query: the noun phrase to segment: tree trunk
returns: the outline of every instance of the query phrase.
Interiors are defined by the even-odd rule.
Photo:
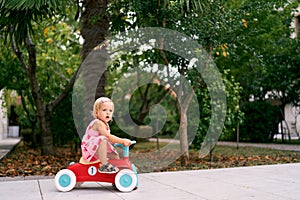
[[[101,44],[106,38],[108,34],[109,26],[109,22],[110,18],[108,12],[107,13],[108,0],[85,0],[82,2],[83,6],[83,11],[80,19],[82,27],[81,30],[81,34],[84,39],[84,42],[81,53],[82,55],[82,60],[84,61],[92,50],[97,46]],[[100,62],[103,64],[98,65],[97,61],[94,65],[90,66],[88,71],[84,71],[82,76],[84,83],[85,88],[90,88],[91,80],[99,80],[97,85],[96,93],[89,93],[85,95],[84,104],[84,124],[87,125],[92,118],[91,113],[93,103],[97,97],[104,96],[106,95],[105,90],[106,80],[105,71],[99,79],[99,67],[101,71],[105,70],[107,66],[105,64],[106,59],[102,55],[101,59],[104,60]],[[99,57],[95,59],[100,59]]]
[[[181,164],[182,166],[186,166],[188,164],[189,158],[189,150],[188,131],[188,123],[187,114],[189,106],[190,103],[194,94],[193,91],[186,92],[186,90],[184,95],[182,95],[183,89],[183,79],[185,79],[181,76],[180,81],[181,83],[178,90],[177,94],[177,101],[179,105],[178,108],[180,108],[180,124],[179,131],[180,137],[181,157]],[[184,97],[186,98],[181,98]]]
[[[46,108],[45,116],[46,128],[46,132],[44,134],[43,138],[41,142],[42,142],[42,153],[43,155],[48,154],[54,155],[55,152],[54,151],[53,137],[52,126],[52,115],[53,111],[49,111],[47,107]],[[45,152],[47,153],[44,153]]]
[[[42,152],[41,150],[42,155],[45,155],[54,154],[53,141],[53,139],[51,129],[51,125],[49,128],[50,120],[47,125],[46,112],[46,107],[44,106],[40,88],[38,82],[36,71],[36,50],[35,46],[31,40],[31,39],[28,33],[28,38],[27,36],[25,44],[29,55],[29,61],[28,70],[27,72],[29,77],[31,92],[34,99],[38,117],[39,121],[39,125],[41,134],[41,140]]]
[[[179,129],[180,133],[180,140],[181,154],[181,164],[182,166],[186,166],[188,164],[189,158],[189,145],[188,141],[187,126],[187,116],[186,112],[181,112],[180,117],[180,125]]]
[[[39,121],[39,124],[41,136],[41,151],[42,155],[47,155],[54,154],[53,141],[52,133],[51,128],[51,119],[46,113],[45,107],[43,104],[39,88],[37,84],[36,77],[31,77],[30,80],[32,92],[32,96],[33,95],[35,100],[35,104],[37,108],[37,112]]]
[[[31,126],[31,134],[32,136],[31,141],[31,145],[33,148],[37,148],[39,145],[37,144],[36,129],[37,118],[35,114],[31,114],[28,108],[27,107],[24,96],[23,97],[23,93],[21,89],[18,93],[21,95],[21,100],[23,108],[26,113]]]

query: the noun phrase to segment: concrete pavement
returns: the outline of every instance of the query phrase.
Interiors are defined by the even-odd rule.
[[[34,180],[20,180],[20,178],[12,178],[0,179],[0,192],[1,200],[21,199],[24,200],[81,200],[85,199],[94,200],[104,199],[107,200],[151,200],[155,199],[174,200],[188,199],[197,200],[245,200],[249,199],[262,200],[295,200],[300,198],[300,163],[297,164],[290,164],[262,166],[234,168],[192,171],[184,171],[156,173],[139,174],[139,188],[129,193],[122,193],[113,188],[110,184],[100,183],[84,183],[81,187],[73,189],[72,191],[63,193],[56,190],[53,177]]]
[[[7,139],[0,140],[0,160],[8,154],[21,140],[21,138],[5,138]]]
[[[170,199],[175,200],[185,199],[200,200],[245,200],[250,199],[261,200],[293,200],[300,199],[300,163],[297,164],[290,164],[233,168],[207,170],[155,173],[139,174],[139,188],[129,193],[122,193],[113,188],[111,184],[101,183],[84,183],[81,187],[73,189],[72,191],[64,193],[56,190],[54,182],[54,177],[18,177],[14,178],[6,177],[0,178],[0,200],[20,199],[25,200],[68,200],[87,199],[92,200],[96,199],[115,200],[119,199],[126,200]],[[20,138],[9,138],[0,142],[0,159],[8,153],[14,146],[20,142]],[[291,146],[295,151],[299,151],[299,145]],[[273,148],[268,146],[267,148]]]

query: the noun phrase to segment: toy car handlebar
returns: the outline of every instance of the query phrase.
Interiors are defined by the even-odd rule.
[[[126,148],[126,146],[124,146],[124,145],[119,143],[115,143],[114,146],[116,147],[120,146],[118,147]],[[134,144],[136,144],[136,142],[137,141],[133,140],[131,141],[131,145]]]
[[[129,146],[124,146],[124,145],[119,143],[115,143],[114,146],[117,147],[121,147],[123,152],[123,157],[129,157]],[[136,144],[136,142],[137,141],[133,140],[131,141],[131,145],[134,144]]]

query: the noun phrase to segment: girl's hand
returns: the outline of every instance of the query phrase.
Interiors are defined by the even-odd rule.
[[[132,145],[131,144],[131,140],[127,139],[123,139],[123,143],[122,144],[127,147],[128,146]]]

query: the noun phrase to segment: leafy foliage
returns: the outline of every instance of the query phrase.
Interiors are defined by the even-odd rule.
[[[278,107],[273,106],[266,102],[261,102],[258,101],[254,102],[250,102],[243,106],[243,111],[245,114],[245,118],[244,122],[241,126],[240,133],[240,140],[243,141],[267,142],[272,140],[271,135],[278,130],[278,123],[280,119],[280,111]]]
[[[33,31],[32,26],[32,22],[39,22],[44,19],[51,18],[57,10],[63,10],[68,4],[72,2],[71,0],[61,1],[49,0],[51,1],[39,0],[4,0],[0,6],[0,30],[4,30],[6,38],[12,32],[19,33],[14,35],[17,42],[20,44],[25,40],[28,31]]]
[[[62,17],[49,21],[44,21],[43,23],[37,24],[34,27],[36,31],[37,53],[38,51],[37,64],[39,67],[37,70],[37,74],[39,81],[43,98],[45,103],[47,103],[53,100],[62,92],[65,87],[65,85],[70,79],[80,65],[81,60],[80,57],[79,31],[76,25],[79,24],[75,22],[70,18],[65,19]],[[67,10],[69,13],[75,10]]]
[[[226,17],[230,25],[227,30],[226,44],[215,49],[215,56],[218,67],[227,69],[231,69],[231,73],[240,84],[243,89],[241,96],[241,104],[247,106],[250,97],[256,101],[266,101],[271,98],[279,102],[283,113],[283,109],[286,104],[291,103],[296,105],[299,100],[299,71],[295,71],[298,65],[299,57],[298,51],[299,38],[291,38],[291,34],[295,30],[290,26],[293,19],[293,13],[300,4],[296,1],[245,1],[232,2],[230,0],[225,7]],[[257,133],[262,136],[261,140],[265,141],[270,129],[266,133]],[[275,124],[271,125],[276,128],[278,120],[269,120]],[[266,118],[263,112],[260,117],[258,114],[257,117]],[[248,110],[250,107],[246,107],[242,110]],[[243,126],[249,127],[248,123]],[[227,12],[229,8],[230,12]]]
[[[65,92],[68,88],[68,84],[79,66],[80,62],[79,51],[80,47],[79,42],[79,33],[76,27],[77,23],[73,18],[75,14],[74,6],[70,6],[70,1],[57,2],[49,1],[7,1],[1,8],[1,17],[0,24],[1,36],[6,40],[0,40],[3,47],[4,54],[3,60],[11,60],[14,64],[7,62],[2,62],[1,70],[3,70],[4,80],[0,79],[0,84],[9,89],[15,89],[22,97],[24,109],[18,114],[23,117],[27,116],[31,123],[30,127],[34,130],[38,115],[41,122],[51,124],[51,116],[53,109],[62,98]],[[48,128],[40,128],[42,135],[46,133],[52,138],[50,124]],[[10,76],[14,77],[18,75],[18,84],[11,82]],[[64,12],[54,15],[59,9],[63,9]],[[11,48],[12,46],[16,55],[12,55]],[[42,119],[48,113],[47,120]],[[28,88],[29,79],[31,88]],[[25,128],[25,122],[21,125]],[[26,45],[23,43],[26,38]],[[12,73],[6,73],[7,70]],[[35,118],[34,121],[29,119]],[[46,144],[41,147],[45,148]],[[43,113],[47,108],[48,110]]]
[[[12,89],[17,90],[20,88],[27,88],[27,87],[29,83],[27,79],[25,78],[25,74],[16,57],[12,52],[7,50],[7,48],[4,44],[3,42],[0,42],[1,53],[0,58],[0,75],[1,73],[0,80],[0,90],[5,87],[8,88]],[[22,80],[24,81],[19,81]]]
[[[254,95],[254,100],[266,101],[266,94],[273,98],[279,99],[284,103],[299,103],[299,38],[290,39],[291,31],[290,24],[292,17],[292,12],[298,5],[298,1],[284,1],[271,0],[267,1],[255,0],[231,0],[227,1],[219,0],[210,1],[206,0],[199,0],[191,1],[187,0],[177,1],[165,0],[161,1],[149,0],[140,0],[132,1],[126,0],[110,2],[108,9],[111,21],[110,31],[113,34],[130,29],[149,26],[169,28],[184,33],[193,38],[206,49],[224,75],[223,80],[226,86],[227,104],[227,117],[224,130],[223,138],[233,138],[236,130],[237,123],[242,121],[243,115],[239,106],[240,101],[245,102],[249,100],[250,95]],[[63,90],[64,86],[79,64],[79,54],[80,46],[78,42],[79,34],[77,27],[77,23],[73,18],[75,14],[75,8],[70,6],[71,0],[64,1],[44,0],[3,0],[0,4],[0,23],[1,37],[8,42],[15,38],[23,51],[21,44],[30,30],[37,48],[38,77],[44,102],[49,103]],[[33,98],[27,88],[28,82],[25,72],[17,61],[16,56],[10,52],[1,39],[0,72],[0,88],[5,87],[21,91],[26,97],[26,102],[33,102]],[[208,126],[211,112],[209,93],[199,74],[185,74],[197,87],[198,100],[201,107],[201,122],[196,142],[198,149]],[[165,63],[159,51],[148,51],[140,55],[123,55],[122,69],[120,71],[121,62],[115,62],[110,71],[111,75],[107,88],[110,95],[114,82],[136,62],[148,62],[153,59],[158,63]],[[148,119],[146,115],[139,118],[139,105],[136,105],[138,94],[131,102],[132,114],[140,124],[146,124]],[[184,63],[177,57],[165,51],[166,59],[173,64]],[[171,112],[168,124],[173,124],[178,121],[178,114]],[[69,124],[70,116],[60,115],[57,111],[55,120],[58,124],[59,117],[66,118]],[[174,108],[174,101],[169,99],[166,104],[170,109]],[[265,140],[268,133],[264,132],[260,134],[261,140]],[[177,126],[172,126],[169,130],[163,130],[173,132]],[[155,87],[151,87],[152,95],[157,91]],[[265,119],[264,113],[255,117]],[[57,10],[65,10],[53,17]],[[251,113],[247,105],[243,110]],[[249,118],[247,117],[244,125],[247,126]],[[31,105],[31,111],[35,113],[35,108]],[[70,100],[66,100],[63,107],[67,105]],[[59,130],[63,129],[61,125],[57,125]],[[273,119],[267,122],[277,123]],[[261,106],[254,105],[254,110]],[[152,106],[153,102],[149,102],[148,106]],[[13,32],[15,37],[9,37]],[[145,92],[145,87],[140,90]],[[154,99],[150,94],[150,99]],[[70,111],[66,109],[66,114]],[[22,116],[26,116],[25,112]]]
[[[64,85],[74,73],[80,64],[80,52],[79,35],[74,22],[70,19],[68,19],[64,22],[62,18],[57,18],[55,21],[51,20],[45,21],[34,25],[33,27],[36,33],[35,35],[37,44],[37,63],[38,67],[37,71],[37,75],[44,101],[47,103],[51,101],[61,93],[64,88]],[[2,75],[0,78],[1,89],[3,87],[16,90],[24,95],[27,101],[31,101],[33,102],[30,91],[28,87],[29,81],[27,76],[19,61],[9,48],[1,41],[1,49],[3,49],[0,62],[1,66],[0,70]],[[26,116],[26,113],[18,113],[22,116]]]
[[[231,38],[232,35],[223,34],[230,28],[228,24],[229,17],[228,10],[224,10],[224,1],[216,1],[212,2],[208,1],[146,1],[138,0],[131,2],[126,2],[123,8],[122,3],[110,6],[110,11],[112,18],[112,26],[111,30],[114,34],[127,29],[133,29],[137,27],[145,27],[150,26],[167,28],[181,32],[193,38],[207,50],[209,54],[213,54],[212,49],[216,49],[222,46],[222,48],[228,48],[225,43],[226,39]],[[168,52],[163,52],[165,59],[163,59],[162,52],[151,50],[153,52],[145,52],[137,58],[127,54],[123,70],[119,70],[120,73],[126,71],[126,67],[131,67],[140,62],[146,62],[151,59],[153,62],[165,65],[171,64],[170,70],[177,70],[186,78],[191,81],[196,91],[200,108],[200,123],[197,138],[194,144],[199,147],[207,131],[210,120],[211,110],[210,104],[211,104],[208,90],[199,73],[191,71],[183,71],[187,61],[184,61],[179,57]],[[237,82],[228,71],[223,80],[226,82],[228,102],[228,111],[225,134],[234,132],[238,120],[240,120],[238,116],[239,109],[238,107],[240,96],[241,88]],[[165,109],[171,110],[174,108],[173,104],[168,104]],[[176,121],[178,115],[173,114],[173,121]],[[113,80],[117,80],[120,75],[114,76]],[[120,61],[116,65],[120,68]],[[149,7],[157,8],[149,10]],[[189,123],[192,123],[192,119],[189,119]],[[200,7],[191,6],[196,4]],[[134,112],[141,112],[141,110],[137,110]]]
[[[75,127],[73,118],[72,113],[72,98],[71,91],[68,96],[62,101],[54,111],[53,114],[52,122],[53,136],[55,146],[63,146],[67,144],[74,146],[75,148],[79,148],[80,143],[80,139],[77,133],[77,131]]]

